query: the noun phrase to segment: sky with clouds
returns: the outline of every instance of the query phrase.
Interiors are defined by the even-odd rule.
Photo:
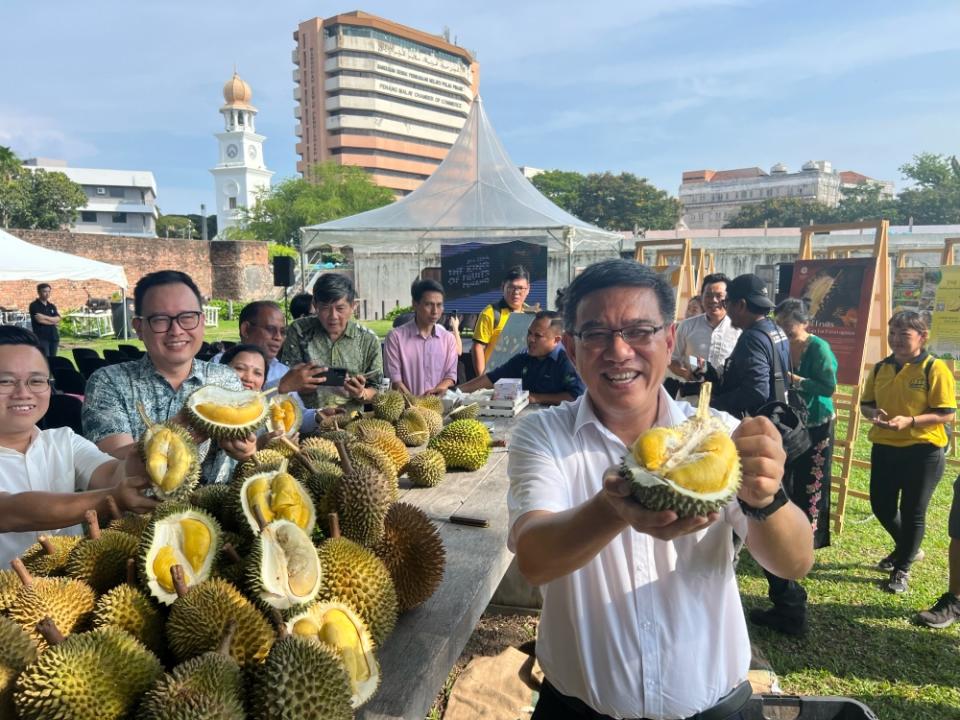
[[[328,2],[130,2],[91,0],[85,2],[8,0],[0,4],[0,142],[20,155],[64,158],[71,166],[149,170],[157,177],[160,207],[164,213],[198,212],[201,202],[212,212],[213,180],[208,170],[216,163],[222,86],[235,66],[253,88],[258,131],[267,136],[265,158],[276,179],[295,175],[292,33],[300,21],[360,9],[439,35],[446,26],[454,39],[477,55],[486,112],[514,163],[542,168],[637,173],[675,196],[683,170],[773,165],[782,160],[793,170],[812,158],[905,185],[898,168],[920,151],[960,155],[960,4],[953,0],[789,2],[785,0],[525,0],[454,3],[444,0],[401,3],[372,0],[361,5],[335,5]]]

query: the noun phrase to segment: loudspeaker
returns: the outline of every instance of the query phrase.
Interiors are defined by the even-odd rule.
[[[289,287],[295,284],[295,258],[288,256],[275,256],[273,260],[273,285],[278,286]]]

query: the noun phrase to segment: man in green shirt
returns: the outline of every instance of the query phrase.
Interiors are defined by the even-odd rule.
[[[334,273],[325,273],[318,278],[313,291],[315,315],[298,319],[290,325],[280,355],[281,361],[291,367],[301,363],[314,363],[319,376],[332,367],[346,369],[348,376],[342,387],[322,386],[315,392],[302,392],[301,397],[307,407],[319,408],[331,405],[345,405],[357,407],[370,400],[375,394],[383,373],[383,362],[380,342],[376,334],[354,321],[353,316],[356,294],[352,281],[346,276]]]

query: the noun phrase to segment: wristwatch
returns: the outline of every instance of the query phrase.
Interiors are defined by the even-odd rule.
[[[775,494],[771,503],[761,508],[757,508],[750,505],[738,497],[737,500],[744,514],[749,518],[762,522],[784,505],[789,501],[782,485]]]

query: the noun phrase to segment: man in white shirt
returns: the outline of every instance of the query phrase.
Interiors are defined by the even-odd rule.
[[[780,485],[785,457],[776,428],[763,417],[742,421],[732,435],[741,458],[743,481],[736,500],[710,516],[679,519],[673,511],[649,512],[629,497],[629,483],[618,476],[617,467],[635,439],[651,427],[676,425],[695,412],[688,404],[675,402],[660,388],[674,344],[674,293],[654,271],[631,260],[606,260],[589,267],[569,285],[564,299],[565,345],[588,389],[580,399],[522,418],[512,437],[509,458],[510,547],[515,550],[521,574],[543,591],[543,605],[536,652],[546,677],[533,720],[552,718],[645,718],[669,720],[694,716],[707,720],[735,717],[751,692],[744,682],[749,667],[750,646],[732,564],[734,529],[761,565],[785,577],[801,578],[813,564],[812,532],[803,512],[787,500]]]
[[[142,496],[142,491],[150,485],[137,453],[131,453],[125,461],[116,460],[67,427],[40,431],[35,424],[48,412],[51,390],[49,368],[35,336],[30,332],[14,326],[1,326],[0,331],[0,567],[8,567],[11,560],[19,556],[43,534],[78,534],[85,512],[92,509],[105,516],[108,511],[108,498],[112,496],[121,510],[148,512],[157,504],[155,500]]]
[[[698,396],[706,367],[691,367],[690,357],[708,362],[715,371],[709,379],[716,381],[722,372],[724,363],[732,352],[741,331],[733,326],[726,312],[726,291],[730,279],[723,273],[706,275],[703,281],[700,297],[705,313],[681,321],[676,328],[676,340],[669,367],[670,372],[681,380],[680,396],[686,399]]]

